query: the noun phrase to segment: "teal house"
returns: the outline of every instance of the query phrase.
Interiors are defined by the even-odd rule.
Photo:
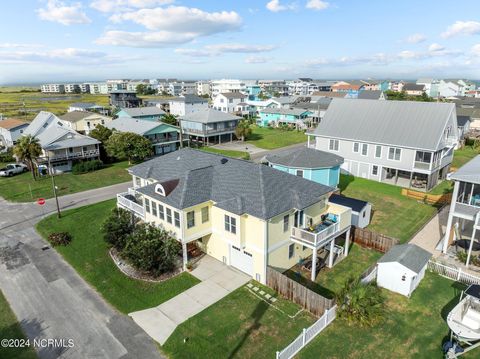
[[[151,121],[160,121],[165,114],[165,112],[159,108],[155,106],[148,106],[146,107],[123,108],[118,112],[116,113],[116,117],[120,118],[121,117],[128,117],[142,120]]]
[[[261,118],[257,120],[257,124],[262,127],[265,127],[269,125],[288,124],[295,124],[299,120],[304,120],[314,113],[304,109],[276,108],[265,108],[259,112],[259,117]]]
[[[246,87],[246,91],[248,96],[248,100],[254,101],[259,100],[259,97],[258,97],[262,91],[260,86],[258,85],[251,85]]]
[[[331,153],[304,147],[299,150],[289,151],[285,151],[278,154],[268,155],[266,161],[270,167],[292,174],[318,183],[336,188],[339,182],[340,168],[344,161],[342,157]]]

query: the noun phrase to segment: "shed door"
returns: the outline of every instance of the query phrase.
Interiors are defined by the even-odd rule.
[[[253,274],[253,256],[252,254],[232,245],[230,248],[230,265],[252,276]]]

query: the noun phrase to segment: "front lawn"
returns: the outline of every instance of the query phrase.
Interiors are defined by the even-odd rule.
[[[250,156],[249,156],[248,152],[243,151],[227,150],[219,149],[211,147],[201,147],[198,149],[207,152],[219,154],[230,157],[244,159],[249,159]]]
[[[452,163],[452,167],[459,168],[476,156],[479,154],[479,151],[473,148],[473,146],[465,146],[461,149],[459,149],[454,152],[454,157]]]
[[[400,187],[357,177],[345,175],[341,175],[339,186],[342,194],[372,203],[372,214],[371,223],[368,227],[368,229],[399,239],[403,243],[409,240],[415,232],[423,226],[433,215],[436,211],[435,206],[428,205],[402,195]]]
[[[2,292],[0,290],[0,339],[26,339],[26,338],[15,316]],[[24,359],[37,358],[33,347],[13,348],[7,348],[0,345],[0,358],[9,358]]]
[[[410,299],[386,290],[382,290],[387,298],[387,312],[384,322],[369,328],[360,328],[355,325],[348,325],[343,319],[338,318],[323,332],[299,353],[298,357],[303,358],[426,358],[442,358],[442,344],[449,334],[446,317],[450,310],[457,304],[463,285],[454,282],[432,273],[426,273],[425,277]],[[478,349],[465,355],[466,358],[478,357]]]
[[[300,334],[303,329],[313,324],[315,318],[304,310],[293,319],[273,307],[249,291],[245,285],[177,327],[175,331],[162,348],[171,358],[274,358],[276,351],[281,350]],[[275,304],[290,315],[301,309],[297,305],[279,298]],[[254,285],[260,287],[260,290],[270,291],[257,283],[252,281]]]
[[[38,223],[36,227],[38,232],[46,239],[50,233],[59,232],[69,232],[72,236],[72,242],[68,246],[55,248],[75,270],[109,302],[121,312],[128,313],[156,306],[198,283],[198,280],[186,272],[162,283],[150,283],[132,279],[120,272],[108,254],[108,246],[104,241],[100,232],[100,227],[115,206],[115,199],[63,212],[61,219],[57,219],[55,215],[50,216]]]
[[[303,131],[290,130],[284,130],[275,128],[252,126],[252,133],[248,137],[246,142],[254,145],[257,147],[269,150],[283,147],[299,143],[307,143],[307,137]]]
[[[92,172],[83,174],[75,175],[71,173],[66,173],[55,177],[56,184],[58,188],[57,192],[59,196],[83,191],[120,183],[130,181],[132,177],[127,173],[128,162],[124,161],[106,165],[105,168]],[[34,201],[38,198],[53,198],[52,180],[48,175],[34,181],[30,172],[27,172],[22,174],[6,178],[0,178],[0,196],[9,201],[20,202],[29,202]]]

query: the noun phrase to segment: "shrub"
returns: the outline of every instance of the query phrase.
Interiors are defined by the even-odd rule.
[[[124,248],[126,243],[127,237],[133,233],[135,226],[137,220],[130,212],[120,208],[114,208],[109,216],[101,226],[101,231],[102,231],[104,240],[120,252],[122,252]]]
[[[61,245],[64,246],[69,245],[72,239],[71,235],[67,232],[59,232],[57,233],[53,233],[48,236],[48,238],[53,247]]]
[[[77,163],[72,166],[72,173],[75,174],[80,174],[94,171],[102,168],[103,166],[103,162],[99,160],[93,160],[89,161],[82,161]]]
[[[0,162],[15,162],[15,158],[13,156],[13,148],[10,148],[5,151],[6,152],[1,152],[0,155]]]

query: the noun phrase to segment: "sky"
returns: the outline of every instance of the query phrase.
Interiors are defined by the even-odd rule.
[[[480,0],[402,0],[398,1],[372,0],[204,0],[200,1],[164,0],[30,0],[4,1],[0,15],[0,84],[89,81],[104,80],[110,78],[149,78],[209,79],[226,78],[255,79],[288,79],[300,77],[311,77],[317,79],[389,78],[394,79],[413,79],[421,77],[480,79]]]

